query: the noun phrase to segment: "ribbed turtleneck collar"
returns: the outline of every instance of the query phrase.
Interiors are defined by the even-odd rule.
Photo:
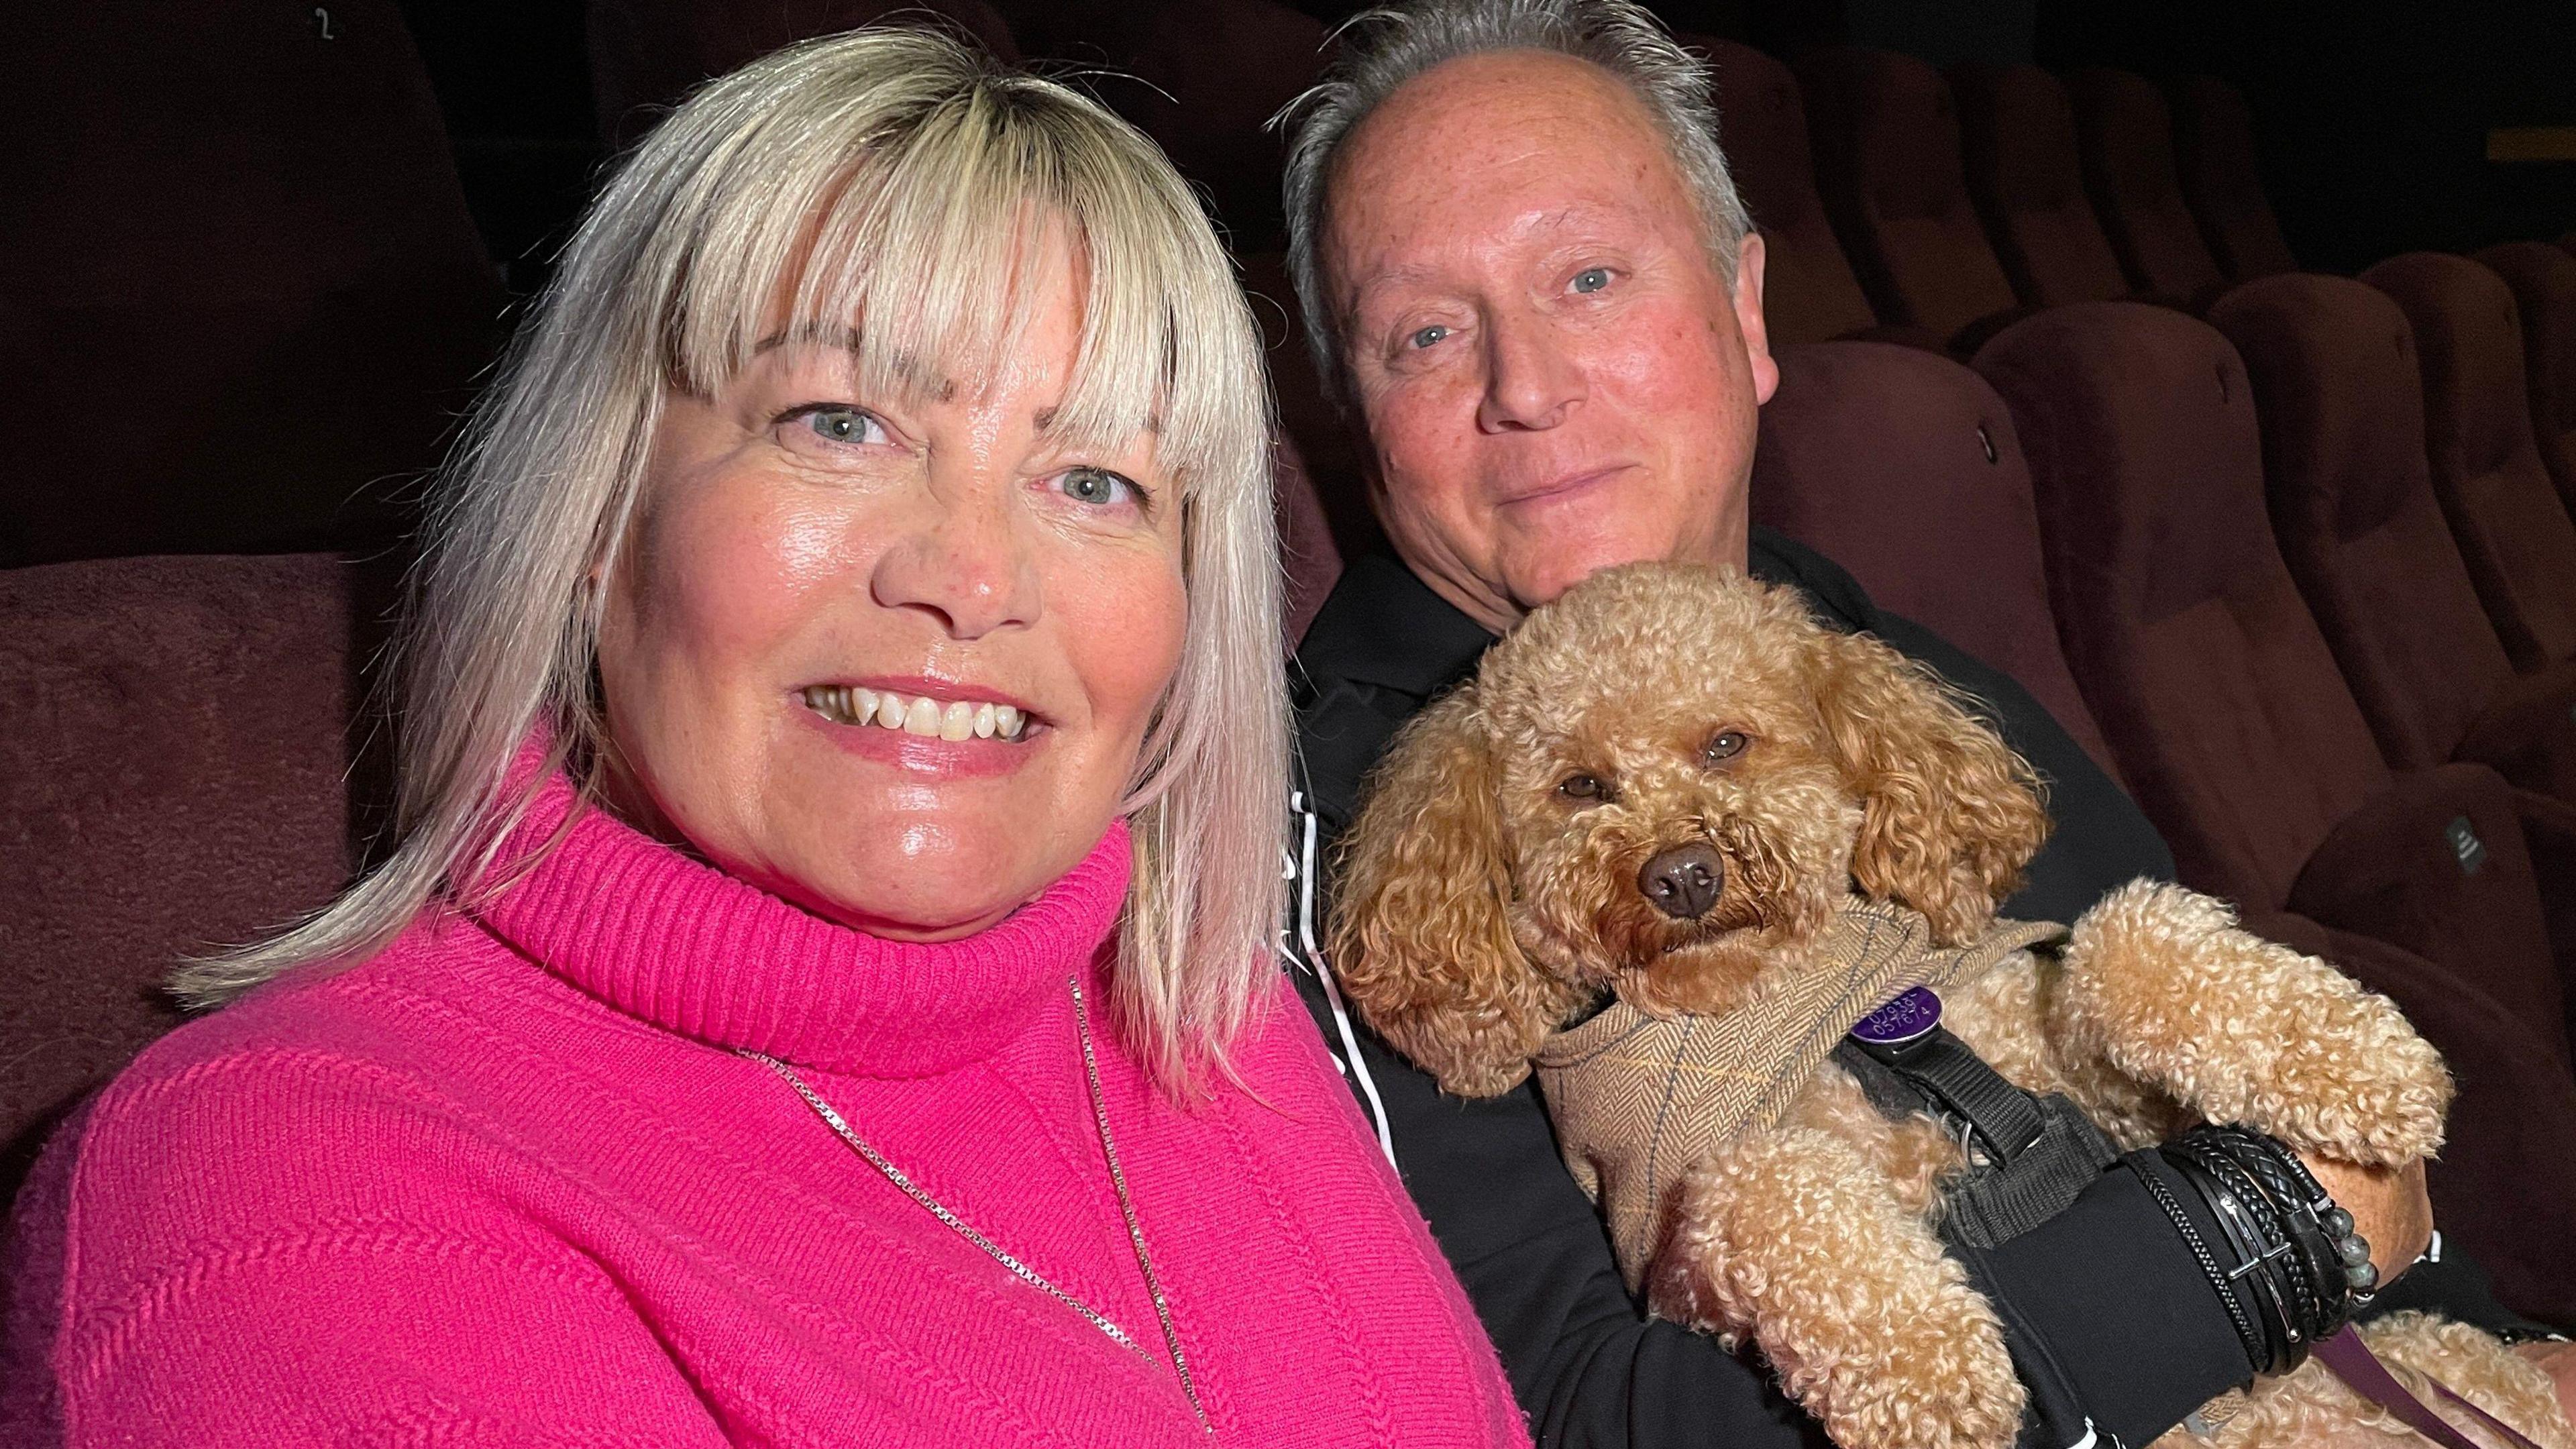
[[[580,806],[568,779],[551,775],[501,853],[496,879],[521,875],[475,913],[492,929],[557,974],[618,1009],[711,1045],[752,1049],[825,1071],[884,1077],[930,1076],[988,1056],[1015,1035],[1044,1000],[1090,964],[1115,925],[1131,873],[1128,832],[1117,822],[1082,861],[1028,905],[984,932],[936,945],[893,942],[827,921],[645,836],[596,806]]]

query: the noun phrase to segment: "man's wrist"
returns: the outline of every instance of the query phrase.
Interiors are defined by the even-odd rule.
[[[2189,1192],[2151,1148],[2127,1158],[2089,1185],[2066,1211],[1997,1247],[1968,1254],[1982,1289],[2013,1304],[2009,1318],[2041,1338],[2091,1420],[2105,1437],[2136,1445],[2153,1440],[2207,1400],[2250,1382],[2255,1373],[2243,1340],[2182,1233],[2148,1186],[2149,1177],[2179,1197]],[[2186,1219],[2207,1239],[2219,1232],[2198,1204],[2185,1204]]]

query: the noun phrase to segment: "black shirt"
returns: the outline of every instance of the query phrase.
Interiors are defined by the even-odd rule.
[[[1656,1448],[1825,1444],[1824,1436],[1755,1360],[1730,1357],[1709,1338],[1644,1314],[1621,1280],[1602,1220],[1563,1165],[1533,1085],[1481,1102],[1450,1097],[1355,1021],[1349,1027],[1379,1098],[1401,1175],[1475,1303],[1541,1445]],[[2197,1262],[2133,1175],[2113,1173],[2060,1222],[1992,1251],[1987,1276],[2038,1291],[2015,1293],[2026,1332],[2043,1338],[2106,1436],[2141,1445],[2247,1375],[2245,1353]],[[1402,722],[1473,671],[1492,637],[1393,559],[1377,555],[1351,564],[1304,638],[1296,681],[1302,794],[1319,828],[1307,872],[1350,821],[1366,775]],[[1753,530],[1749,566],[1757,578],[1799,586],[1828,626],[1876,634],[1984,703],[1991,721],[2043,776],[2056,829],[2005,912],[2018,918],[2071,921],[2109,889],[2139,876],[2170,879],[2173,861],[2151,824],[2024,689],[1913,623],[1878,611],[1848,573],[1778,534]],[[1317,976],[1293,972],[1337,1057],[1348,1055],[1343,1030]]]

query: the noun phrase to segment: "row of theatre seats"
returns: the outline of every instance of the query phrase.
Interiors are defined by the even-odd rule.
[[[2394,995],[2447,1054],[2464,1089],[2434,1189],[2444,1227],[2487,1261],[2517,1308],[2576,1321],[2576,491],[2569,466],[2576,425],[2576,259],[2545,245],[2390,260],[2357,281],[2298,273],[2262,200],[2241,101],[2211,82],[2160,92],[2130,75],[1931,68],[1884,52],[1820,51],[1792,66],[1713,40],[1726,145],[1772,255],[1768,301],[1784,382],[1762,419],[1755,515],[1838,558],[1881,598],[2011,672],[2126,784],[2172,843],[2185,881],[2237,901],[2250,923]],[[0,396],[21,453],[0,483],[0,564],[0,629],[0,955],[19,983],[0,1013],[0,1187],[12,1186],[52,1118],[172,1019],[152,987],[179,952],[246,938],[329,898],[383,818],[385,724],[361,707],[401,553],[357,546],[398,535],[407,500],[356,485],[424,466],[488,360],[506,299],[468,219],[428,84],[390,0],[334,0],[327,40],[305,18],[100,1],[28,16],[23,84],[0,95],[0,125],[44,144],[0,150],[0,208],[46,198],[46,226],[0,226],[11,282],[0,342],[25,384]],[[998,52],[1119,64],[1160,87],[1102,91],[1166,144],[1224,215],[1274,340],[1284,565],[1300,624],[1370,532],[1351,442],[1299,352],[1278,248],[1276,143],[1258,124],[1313,77],[1322,28],[1270,0],[935,0]],[[626,140],[686,84],[787,40],[874,18],[865,0],[592,0],[592,81],[605,138]],[[97,83],[166,57],[171,95]]]
[[[92,0],[30,11],[11,27],[18,83],[0,94],[0,370],[0,430],[17,441],[0,477],[0,566],[158,552],[398,547],[418,509],[417,479],[433,466],[503,342],[514,301],[470,214],[437,95],[396,0],[331,0],[323,5],[165,7],[147,0]],[[693,85],[789,42],[899,15],[944,23],[1001,56],[1071,71],[1155,138],[1208,194],[1238,247],[1275,250],[1280,241],[1277,141],[1261,124],[1313,78],[1325,38],[1322,24],[1271,0],[589,0],[589,76],[603,157],[634,139]]]

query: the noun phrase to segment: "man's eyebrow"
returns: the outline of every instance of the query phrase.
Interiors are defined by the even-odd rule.
[[[1382,271],[1369,278],[1354,291],[1352,309],[1355,313],[1369,296],[1380,291],[1436,279],[1436,269],[1419,264],[1402,264]]]
[[[1573,202],[1540,216],[1528,219],[1519,229],[1525,233],[1538,233],[1574,230],[1635,220],[1637,209],[1627,206],[1585,200]]]
[[[1581,229],[1623,219],[1631,214],[1626,208],[1589,201],[1576,201],[1561,207],[1524,217],[1511,225],[1510,232],[1525,236]],[[1343,323],[1347,326],[1354,323],[1373,297],[1380,292],[1438,280],[1438,269],[1415,262],[1392,267],[1373,276],[1355,289]]]

